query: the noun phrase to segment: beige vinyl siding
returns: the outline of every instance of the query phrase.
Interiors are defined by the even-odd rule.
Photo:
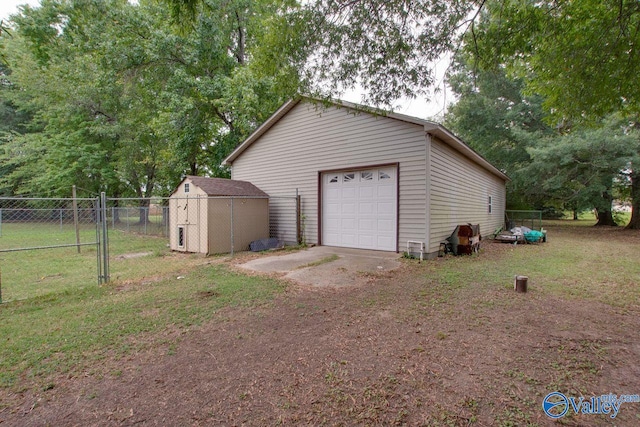
[[[493,233],[495,229],[503,225],[506,196],[504,180],[491,173],[454,150],[434,137],[431,144],[430,192],[429,202],[430,208],[430,241],[428,252],[436,252],[441,242],[451,235],[456,225],[470,223],[481,225],[481,234],[486,236]],[[492,196],[492,213],[488,212],[488,198]]]
[[[400,227],[398,243],[401,249],[407,240],[426,240],[426,218],[425,211],[426,189],[425,179],[426,161],[425,152],[426,142],[423,126],[364,113],[358,113],[346,108],[329,107],[323,110],[308,102],[301,102],[273,126],[234,161],[232,167],[232,179],[250,181],[271,196],[294,196],[297,188],[301,197],[301,209],[304,216],[304,232],[307,243],[318,243],[318,172],[346,168],[356,168],[382,164],[399,163],[399,196],[401,200],[398,215]]]
[[[296,244],[298,239],[297,233],[296,216],[297,209],[296,207],[295,190],[291,195],[270,197],[269,202],[269,232],[268,237],[276,238],[281,242],[285,242],[289,244]]]

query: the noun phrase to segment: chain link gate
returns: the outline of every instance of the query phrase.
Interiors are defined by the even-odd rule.
[[[92,258],[95,266],[95,280],[100,284],[109,281],[108,264],[108,248],[104,224],[104,195],[100,198],[46,198],[24,197],[0,197],[0,302],[10,300],[18,300],[45,294],[54,291],[62,291],[82,285],[89,279],[90,263]]]

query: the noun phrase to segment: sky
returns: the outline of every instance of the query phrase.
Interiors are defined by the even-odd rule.
[[[394,109],[395,112],[423,119],[433,119],[436,121],[441,122],[447,106],[454,100],[450,90],[446,86],[444,79],[445,73],[450,62],[446,57],[433,65],[435,77],[435,86],[439,89],[438,93],[431,95],[429,100],[422,98],[409,99],[403,98],[400,99],[394,104],[399,107]],[[362,103],[362,97],[363,89],[357,88],[342,95],[341,99],[351,102],[358,103]]]
[[[0,20],[7,20],[10,15],[15,13],[18,11],[17,7],[23,4],[38,5],[40,1],[36,0],[0,0]]]
[[[431,102],[424,99],[417,98],[412,100],[404,99],[400,99],[396,104],[400,107],[395,110],[397,112],[424,119],[443,115],[445,107],[451,100],[446,97],[451,96],[443,82],[443,76],[450,62],[446,59],[432,65],[434,66],[436,81],[436,85],[441,91],[437,94],[431,96]],[[0,19],[7,20],[10,15],[16,13],[19,5],[28,4],[36,6],[39,4],[39,0],[0,0]],[[344,100],[356,103],[361,103],[362,89],[360,88],[345,93],[342,97]]]

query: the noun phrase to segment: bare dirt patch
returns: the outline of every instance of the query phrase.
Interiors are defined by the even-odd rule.
[[[140,252],[136,253],[130,253],[118,255],[114,257],[117,260],[132,259],[144,257],[149,256],[153,254],[152,252]]]
[[[214,320],[198,328],[171,334],[171,341],[162,340],[150,350],[118,360],[106,359],[96,373],[71,377],[59,375],[48,390],[28,390],[2,398],[7,403],[0,413],[0,425],[50,425],[399,425],[487,426],[556,425],[542,413],[541,400],[548,392],[559,391],[576,396],[589,396],[610,393],[640,394],[640,347],[637,332],[640,328],[640,313],[635,307],[622,309],[593,300],[564,298],[534,286],[525,294],[517,294],[506,286],[452,286],[432,279],[443,260],[425,263],[405,262],[397,271],[371,276],[359,286],[347,288],[300,288],[279,298],[273,305],[256,309],[230,308],[217,313]],[[605,415],[566,416],[561,424],[572,426],[595,425],[610,426],[614,422]],[[640,404],[624,404],[614,424],[631,426],[639,423]],[[497,263],[514,249],[509,245],[486,245],[481,259]],[[201,299],[216,298],[202,293]]]

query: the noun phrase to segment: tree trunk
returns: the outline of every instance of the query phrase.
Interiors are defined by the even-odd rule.
[[[632,209],[631,218],[629,224],[625,227],[628,229],[640,229],[640,172],[633,171],[630,175],[631,183],[631,201]]]
[[[139,211],[139,224],[141,225],[150,223],[149,222],[149,215],[150,199],[146,198],[144,198],[140,200]]]
[[[578,211],[577,203],[573,202],[572,203],[565,205],[565,209],[570,209],[572,213],[572,217],[574,221],[577,221],[579,212]]]
[[[612,209],[613,197],[608,191],[602,193],[603,202],[602,207],[596,208],[597,212],[598,222],[594,225],[599,226],[617,226],[617,225],[613,217]]]
[[[115,224],[119,224],[121,222],[120,219],[120,211],[119,200],[117,199],[113,201],[112,209],[113,221]]]

